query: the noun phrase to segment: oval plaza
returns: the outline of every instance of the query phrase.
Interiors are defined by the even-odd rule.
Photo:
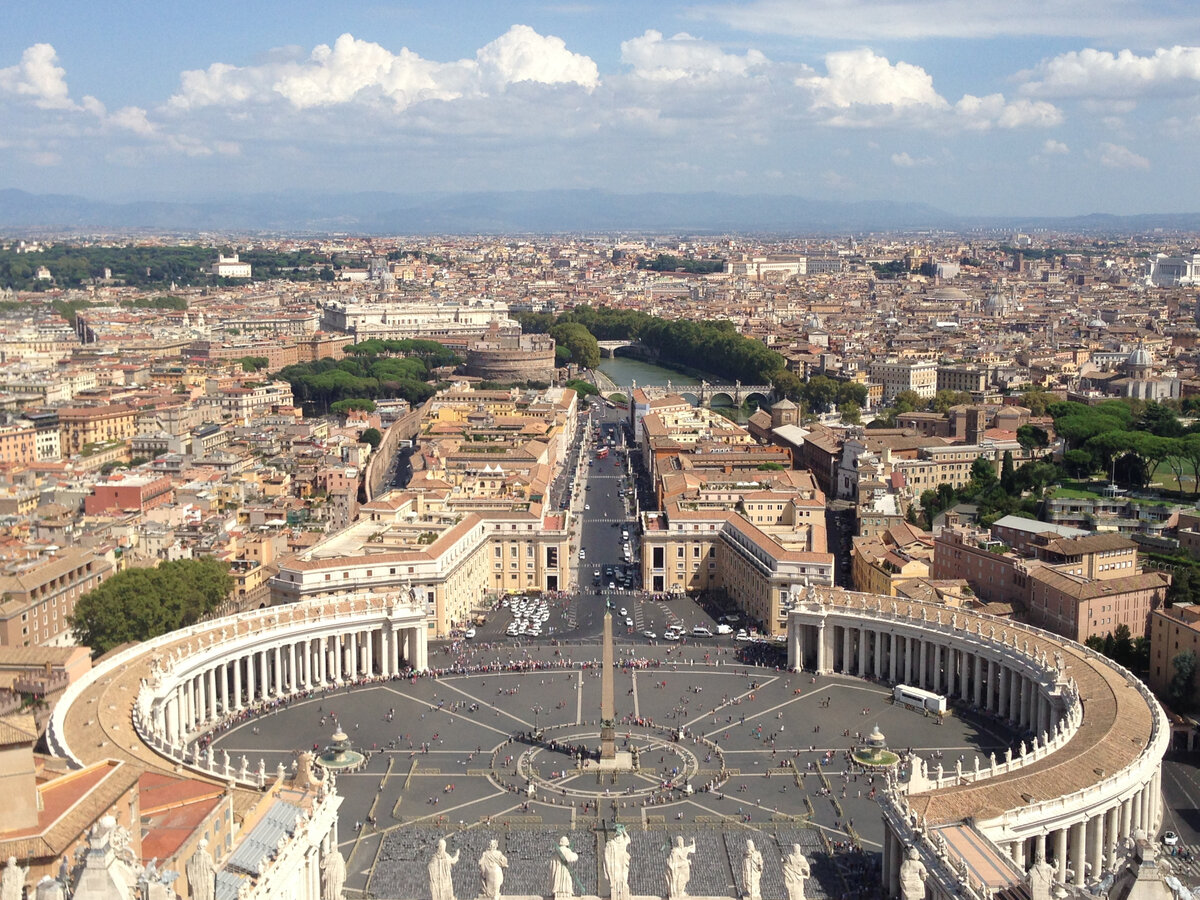
[[[983,615],[826,588],[811,588],[788,612],[788,668],[811,674],[836,673],[933,691],[988,715],[1020,736],[1016,751],[948,769],[916,756],[889,775],[879,802],[886,828],[882,856],[884,894],[901,896],[901,867],[914,852],[925,869],[928,897],[985,897],[1025,882],[1026,870],[1046,858],[1056,869],[1057,880],[1076,889],[1114,864],[1116,854],[1133,835],[1155,833],[1161,820],[1160,763],[1169,738],[1165,713],[1133,675],[1083,647],[1043,631]],[[243,710],[335,685],[390,677],[428,667],[426,605],[402,593],[302,601],[208,622],[126,649],[103,662],[70,688],[56,709],[47,736],[53,750],[80,766],[112,758],[159,770],[181,771],[258,793],[284,781],[283,765],[276,772],[202,747],[204,735]],[[313,813],[310,839],[288,877],[294,885],[313,885],[320,857],[336,840],[336,790],[321,794],[325,819]],[[298,889],[294,896],[315,897],[315,892]]]

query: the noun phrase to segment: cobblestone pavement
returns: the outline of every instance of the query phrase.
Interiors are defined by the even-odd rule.
[[[626,824],[632,837],[631,887],[634,894],[662,894],[666,848],[677,833],[697,842],[690,894],[734,895],[740,888],[740,859],[750,837],[764,854],[763,896],[783,896],[781,859],[799,842],[812,860],[808,897],[873,897],[882,827],[872,794],[872,776],[848,769],[844,752],[878,723],[893,749],[913,748],[950,770],[960,757],[967,770],[993,750],[1001,757],[1009,737],[997,722],[953,714],[942,723],[891,704],[886,686],[839,676],[814,677],[736,663],[731,653],[710,648],[618,645],[621,668],[615,678],[620,740],[637,743],[639,733],[687,729],[678,749],[694,756],[698,770],[687,790],[659,788],[679,761],[668,753],[643,752],[640,772],[598,779],[593,770],[578,771],[563,753],[562,784],[527,798],[517,766],[532,732],[541,731],[545,740],[597,733],[600,697],[597,644],[513,648],[499,643],[454,650],[432,646],[430,666],[536,664],[548,667],[524,672],[485,671],[364,684],[312,696],[233,728],[213,742],[233,757],[289,765],[294,751],[326,745],[338,724],[369,758],[362,770],[337,778],[342,796],[340,844],[348,859],[347,897],[429,897],[425,864],[440,835],[462,853],[454,874],[457,897],[478,895],[478,856],[493,836],[510,858],[504,893],[545,893],[552,847],[566,833],[581,858],[574,868],[583,892],[608,892],[601,865],[604,836],[617,820]],[[729,777],[716,791],[703,790],[718,774],[723,756]],[[633,787],[639,797],[622,798]]]

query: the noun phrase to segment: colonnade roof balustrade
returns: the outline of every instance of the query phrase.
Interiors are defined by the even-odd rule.
[[[1084,710],[1074,734],[1053,752],[991,777],[969,778],[922,793],[906,795],[906,806],[929,826],[972,819],[978,822],[993,821],[1038,804],[1059,802],[1062,798],[1094,790],[1107,780],[1147,763],[1157,766],[1165,749],[1165,714],[1148,689],[1131,673],[1086,647],[1046,631],[992,616],[935,605],[827,588],[813,588],[795,607],[797,613],[822,615],[829,626],[842,614],[854,618],[853,627],[912,633],[917,628],[927,641],[945,637],[945,644],[989,657],[999,652],[1001,660],[1026,667],[1029,657],[1045,654],[1047,678],[1072,680]]]
[[[348,631],[362,628],[364,616],[378,618],[394,611],[410,616],[424,627],[425,613],[422,603],[399,602],[393,594],[315,600],[268,608],[208,621],[117,651],[94,667],[85,677],[69,687],[56,706],[47,731],[51,750],[81,766],[105,759],[123,760],[151,769],[173,771],[177,762],[160,755],[142,739],[135,728],[134,715],[140,693],[158,678],[189,672],[189,659],[215,665],[221,661],[223,647],[232,655],[242,648],[262,650],[285,638],[299,641],[309,632],[315,637],[341,624]]]

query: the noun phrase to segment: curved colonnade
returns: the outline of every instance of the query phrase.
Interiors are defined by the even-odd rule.
[[[55,709],[46,733],[52,751],[80,767],[104,758],[131,759],[148,766],[168,769],[179,763],[195,773],[259,789],[268,777],[261,764],[254,770],[245,758],[239,763],[201,753],[194,742],[226,721],[298,695],[370,679],[387,679],[428,668],[427,623],[424,605],[406,595],[375,595],[336,601],[306,601],[286,606],[272,607],[202,623],[137,645],[110,657],[69,688]]]
[[[1146,687],[1127,671],[1086,648],[1047,632],[994,617],[831,589],[814,589],[789,612],[789,668],[865,676],[924,687],[1005,720],[1025,737],[1016,753],[971,771],[933,772],[919,763],[906,783],[891,781],[881,803],[885,823],[884,878],[891,895],[897,895],[904,848],[916,848],[928,871],[931,897],[987,897],[1020,878],[1040,853],[1053,859],[1061,882],[1079,885],[1114,866],[1118,849],[1137,829],[1153,834],[1161,822],[1160,766],[1170,736],[1165,714]],[[52,751],[80,766],[115,758],[166,771],[180,764],[196,773],[256,790],[267,778],[263,768],[197,753],[196,740],[229,719],[315,690],[372,679],[394,678],[427,667],[427,622],[425,606],[407,594],[298,602],[198,624],[114,654],[69,688],[54,711],[47,733]],[[954,850],[953,829],[964,827],[985,839],[993,869],[971,868]]]
[[[884,882],[891,897],[899,894],[900,867],[907,848],[916,848],[931,876],[928,883],[933,896],[951,897],[963,892],[980,899],[1022,879],[1037,857],[1053,861],[1059,882],[1080,887],[1116,867],[1119,853],[1136,830],[1153,835],[1161,824],[1161,761],[1170,740],[1166,715],[1147,687],[1128,671],[1087,648],[1052,633],[1004,619],[942,607],[826,588],[813,590],[789,612],[788,668],[845,674],[911,685],[944,694],[953,702],[1006,721],[1022,738],[1018,752],[971,771],[929,772],[928,763],[916,759],[907,782],[891,781],[882,804],[885,825]],[[992,843],[986,854],[956,851],[953,828],[965,825]]]

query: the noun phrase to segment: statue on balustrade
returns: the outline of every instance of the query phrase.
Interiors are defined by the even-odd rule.
[[[345,860],[339,849],[335,846],[331,846],[321,863],[321,894],[322,900],[344,900],[343,889],[346,877]]]
[[[446,849],[446,842],[444,838],[438,840],[435,853],[428,863],[428,871],[430,887],[431,900],[455,900],[452,881],[452,867],[459,861],[460,851],[456,850],[452,856]]]
[[[901,864],[899,873],[900,883],[901,900],[925,900],[925,883],[928,875],[926,867],[920,860],[920,854],[916,847],[910,847],[907,852],[906,858]]]
[[[792,853],[784,859],[783,864],[784,883],[788,894],[788,900],[806,900],[805,893],[806,879],[811,876],[811,868],[799,844],[794,844]]]
[[[753,840],[747,840],[742,863],[743,894],[744,900],[761,900],[761,877],[763,869],[763,858],[761,853],[755,846]]]
[[[666,876],[667,884],[667,900],[681,900],[687,896],[686,888],[690,879],[691,866],[690,857],[697,849],[694,841],[688,846],[684,845],[682,836],[676,836],[675,844],[671,851],[668,859]]]
[[[506,857],[498,848],[498,841],[493,839],[489,841],[488,849],[481,856],[479,860],[482,887],[480,896],[485,900],[499,900],[501,886],[503,882],[503,869],[507,868],[508,862]]]
[[[1035,861],[1028,873],[1028,882],[1031,900],[1051,900],[1056,874],[1055,867],[1051,865],[1045,860],[1043,849],[1035,841]]]

